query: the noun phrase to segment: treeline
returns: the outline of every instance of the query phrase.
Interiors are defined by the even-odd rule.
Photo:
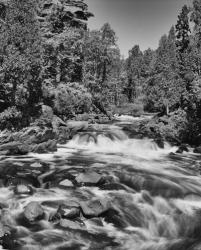
[[[117,39],[115,33],[112,29],[109,24],[105,24],[100,30],[90,31],[87,28],[87,20],[94,15],[88,11],[88,7],[83,1],[75,0],[62,1],[58,0],[9,0],[0,2],[0,129],[16,127],[18,128],[26,126],[40,115],[42,105],[44,104],[49,106],[53,109],[54,113],[65,120],[74,117],[78,114],[93,112],[101,112],[108,116],[107,107],[108,103],[117,103],[120,98],[121,92],[120,88],[122,79],[121,78],[123,67],[119,49],[116,43]]]
[[[154,50],[149,49],[143,52],[140,49],[138,45],[134,46],[130,51],[127,61],[128,79],[128,85],[127,89],[128,93],[129,101],[133,101],[140,97],[143,101],[145,109],[152,112],[158,112],[162,115],[166,115],[170,117],[170,121],[166,120],[162,122],[162,126],[166,123],[177,123],[173,125],[175,130],[180,129],[182,133],[183,140],[193,143],[201,143],[201,56],[201,0],[194,0],[192,6],[188,7],[184,5],[178,16],[176,25],[172,26],[168,34],[161,37],[158,48]],[[171,125],[167,128],[171,131]]]

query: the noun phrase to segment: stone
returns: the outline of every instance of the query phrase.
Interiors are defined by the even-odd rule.
[[[81,230],[86,229],[85,224],[82,222],[74,221],[66,219],[61,219],[60,222],[60,226],[64,228],[68,228],[76,230]]]
[[[193,152],[196,153],[197,153],[201,154],[201,146],[197,147],[196,147]]]
[[[58,209],[56,213],[52,215],[51,216],[49,220],[52,221],[60,220],[61,218],[65,219],[69,219],[72,220],[80,217],[80,208],[77,203],[76,205],[75,203],[75,206],[73,206],[65,204],[61,204]]]
[[[14,190],[14,193],[18,195],[32,195],[33,193],[33,188],[31,186],[27,185],[20,184],[16,186]]]
[[[26,155],[29,151],[29,147],[26,145],[22,143],[18,142],[10,142],[5,144],[4,144],[0,146],[0,151],[7,155]]]
[[[47,142],[39,143],[41,144],[36,144],[31,146],[31,152],[38,153],[44,153],[53,152],[57,151],[57,144],[56,140],[48,140]]]
[[[33,202],[35,201],[31,202],[25,207],[24,212],[24,214],[23,212],[25,218],[30,222],[37,221],[35,220],[39,220],[43,217],[44,213],[44,210],[41,205],[37,202]]]
[[[183,145],[180,145],[177,151],[176,152],[176,153],[180,153],[180,154],[184,152],[189,152],[189,150],[186,145],[182,144]]]
[[[81,202],[80,204],[82,212],[84,216],[84,217],[89,218],[98,217],[100,216],[111,208],[111,206],[110,202],[106,199],[93,199],[87,202]]]
[[[68,121],[67,124],[68,129],[70,130],[71,136],[72,136],[78,132],[85,131],[88,129],[88,122],[86,121]]]
[[[59,183],[59,185],[66,187],[74,187],[73,183],[69,180],[67,179],[64,180]]]
[[[103,184],[101,183],[102,179],[102,176],[99,174],[95,172],[85,172],[87,173],[82,173],[78,175],[75,179],[78,184],[91,185]]]

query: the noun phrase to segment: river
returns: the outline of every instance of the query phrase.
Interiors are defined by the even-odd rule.
[[[8,224],[12,224],[15,229],[14,239],[18,244],[17,249],[26,249],[35,250],[39,249],[50,250],[56,249],[93,250],[103,249],[108,250],[112,249],[117,250],[196,250],[201,249],[201,178],[200,174],[201,164],[201,157],[191,152],[180,154],[172,154],[178,149],[166,143],[164,149],[160,149],[151,139],[130,139],[122,129],[123,124],[134,123],[140,118],[121,117],[110,125],[94,125],[88,131],[77,134],[66,145],[60,145],[57,152],[49,154],[30,154],[25,157],[1,157],[0,166],[0,179],[7,178],[7,185],[1,185],[0,192],[0,203],[8,206],[1,211],[1,218],[6,218]],[[94,198],[108,200],[117,213],[102,217],[89,219],[83,216],[79,217],[82,225],[77,227],[73,226],[62,227],[48,220],[47,218],[28,225],[20,219],[24,208],[30,201],[36,201],[40,203],[48,216],[55,211],[62,202],[66,203],[87,201]],[[100,186],[75,186],[63,187],[57,184],[69,176],[75,176],[84,171],[93,171],[107,178],[109,182]],[[37,179],[39,184],[36,184],[32,195],[17,195],[14,191],[12,180],[23,178],[32,181],[33,176]]]

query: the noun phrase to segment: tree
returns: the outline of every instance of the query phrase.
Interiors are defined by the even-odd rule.
[[[36,107],[41,99],[41,83],[42,81],[40,71],[41,73],[41,40],[38,23],[35,18],[36,10],[36,2],[28,0],[10,0],[7,4],[3,21],[1,24],[0,41],[0,62],[1,70],[0,68],[1,89],[4,93],[4,109],[10,106],[15,106],[23,112],[25,124],[29,122],[29,118],[36,113],[37,108]]]
[[[140,84],[140,78],[142,73],[143,67],[143,54],[140,49],[139,46],[140,45],[135,45],[129,52],[129,56],[127,60],[127,68],[128,84],[126,90],[125,88],[125,93],[127,94],[129,102],[133,102],[135,100],[133,99],[137,97],[137,89]]]

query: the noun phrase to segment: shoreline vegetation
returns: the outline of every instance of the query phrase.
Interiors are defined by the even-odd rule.
[[[0,126],[1,134],[0,138],[1,152],[8,154],[17,153],[55,151],[57,142],[64,142],[72,137],[72,132],[78,128],[69,128],[68,123],[104,123],[113,119],[113,114],[139,116],[145,112],[158,113],[155,117],[147,122],[142,123],[136,131],[131,127],[129,133],[138,133],[138,137],[147,136],[157,141],[167,141],[175,145],[188,144],[199,148],[201,144],[201,45],[200,33],[201,21],[201,1],[194,0],[191,6],[184,5],[178,15],[177,23],[171,27],[169,33],[162,36],[156,50],[149,49],[141,51],[139,45],[134,45],[130,51],[127,59],[123,58],[117,44],[117,36],[109,23],[103,24],[100,30],[88,30],[86,21],[94,15],[90,12],[90,8],[84,1],[8,0],[0,2],[0,94]],[[4,143],[10,143],[6,147]],[[69,122],[73,120],[77,122]]]

